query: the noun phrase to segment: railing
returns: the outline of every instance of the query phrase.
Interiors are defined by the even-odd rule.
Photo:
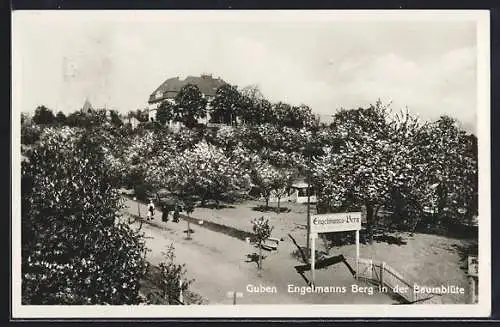
[[[405,303],[415,303],[427,300],[433,297],[433,294],[428,294],[416,293],[414,290],[414,284],[404,279],[402,275],[384,262],[368,259],[362,259],[360,258],[358,262],[358,271],[357,278],[369,282],[374,283],[382,287],[386,287],[388,293],[392,293],[399,298]]]

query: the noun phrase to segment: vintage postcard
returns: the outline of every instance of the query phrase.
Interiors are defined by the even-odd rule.
[[[484,317],[490,315],[490,34],[489,11],[88,11],[14,11],[12,20],[13,64],[12,125],[12,318],[104,318],[303,317]]]

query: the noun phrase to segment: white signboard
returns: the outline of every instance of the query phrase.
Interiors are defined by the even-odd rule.
[[[311,228],[311,233],[322,233],[337,232],[346,231],[361,230],[361,212],[348,212],[346,213],[320,214],[321,215],[311,215],[311,220],[310,224]]]
[[[468,259],[468,272],[469,276],[472,276],[477,277],[478,275],[478,258],[475,256],[469,256]]]

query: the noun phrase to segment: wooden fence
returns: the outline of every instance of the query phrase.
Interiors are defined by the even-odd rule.
[[[360,257],[358,265],[358,272],[357,277],[359,280],[363,280],[369,283],[373,283],[382,287],[387,287],[387,292],[392,294],[400,299],[404,303],[415,303],[427,300],[434,296],[430,294],[414,293],[414,284],[404,279],[402,275],[384,262],[368,259],[361,259]]]

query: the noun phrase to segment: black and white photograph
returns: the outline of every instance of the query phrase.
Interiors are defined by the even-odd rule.
[[[490,315],[490,120],[489,11],[295,11],[170,11],[62,11],[14,11],[12,17],[12,195],[12,316],[21,318],[276,317],[405,317],[477,317]]]

